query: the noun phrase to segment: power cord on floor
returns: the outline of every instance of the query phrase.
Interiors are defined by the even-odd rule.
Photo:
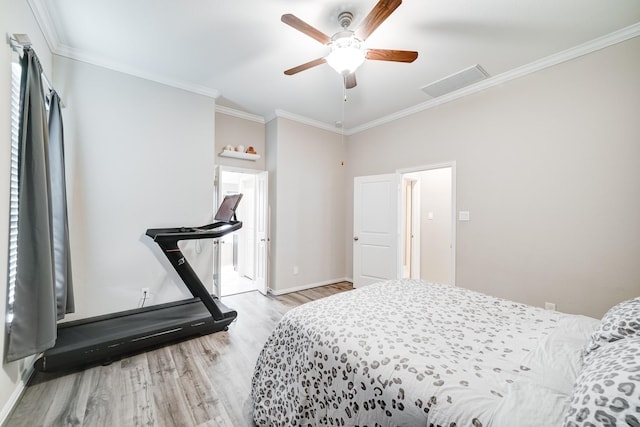
[[[142,297],[139,303],[139,307],[141,308],[144,307],[147,297],[147,293],[149,293],[145,290],[143,293]]]

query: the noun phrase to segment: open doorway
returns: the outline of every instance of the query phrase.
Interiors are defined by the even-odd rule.
[[[266,197],[264,193],[266,189],[266,172],[219,167],[217,173],[217,200],[221,200],[225,195],[242,193],[243,197],[236,211],[237,219],[243,222],[242,228],[236,232],[226,235],[218,241],[216,255],[216,274],[215,281],[218,295],[226,296],[256,290],[266,293],[265,273],[266,251],[266,231],[264,226],[267,222],[265,209],[262,205]]]
[[[402,277],[421,279],[431,282],[455,285],[455,169],[453,164],[445,164],[425,167],[409,171],[402,171]]]

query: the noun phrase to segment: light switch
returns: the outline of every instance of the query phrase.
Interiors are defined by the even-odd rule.
[[[469,221],[470,219],[470,212],[468,211],[459,211],[459,220],[462,221]]]
[[[433,212],[428,212],[428,220],[433,220],[434,216]]]

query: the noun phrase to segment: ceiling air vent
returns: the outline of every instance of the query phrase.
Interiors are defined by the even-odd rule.
[[[477,64],[473,66],[441,79],[422,88],[423,91],[434,98],[457,90],[477,82],[485,79],[489,77],[488,73],[479,65]]]

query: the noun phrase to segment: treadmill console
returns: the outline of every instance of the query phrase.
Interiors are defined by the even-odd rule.
[[[242,222],[237,220],[236,215],[236,210],[242,197],[241,193],[226,196],[223,200],[214,217],[216,222],[198,227],[184,227],[157,229],[147,229],[146,235],[152,238],[157,242],[169,240],[175,242],[183,240],[214,238],[219,238],[225,235],[242,228]]]
[[[235,212],[240,201],[243,195],[239,193],[240,194],[229,195],[225,196],[225,197],[214,217],[214,220],[228,222],[236,218]]]

